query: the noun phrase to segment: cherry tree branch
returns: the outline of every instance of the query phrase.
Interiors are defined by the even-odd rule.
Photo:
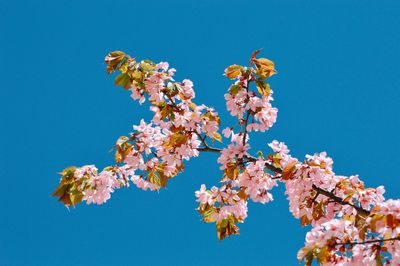
[[[340,204],[344,206],[344,205],[348,205],[352,207],[357,211],[359,215],[366,217],[370,215],[370,211],[366,210],[359,206],[357,206],[348,202],[346,202],[341,198],[337,196],[332,192],[330,192],[314,185],[312,185],[312,187],[317,193],[325,196],[332,200],[332,201]],[[271,164],[267,162],[266,161],[265,166],[266,168],[276,173],[281,174],[283,169],[279,168],[278,168]],[[220,149],[212,147],[211,147],[207,146],[197,149],[200,151],[205,151],[219,153],[223,150]],[[258,160],[257,158],[250,155],[246,155],[243,157],[249,160],[247,161],[254,162]],[[278,179],[281,177],[280,175],[273,179]]]
[[[200,148],[197,150],[201,151],[200,149],[206,148],[210,148],[209,146],[205,141],[205,136],[204,138],[196,131],[191,131],[196,134],[201,141],[204,146],[203,148]],[[217,149],[219,153],[219,151],[221,150]]]
[[[205,147],[198,148],[197,150],[201,152],[205,152],[203,151],[210,152],[219,153],[223,150],[217,148],[211,147],[210,148],[207,144]]]
[[[348,205],[356,209],[359,214],[365,217],[370,215],[370,211],[368,211],[364,209],[361,207],[355,205],[348,202],[346,202],[341,198],[337,196],[333,193],[325,190],[316,186],[313,183],[312,188],[318,193],[323,195],[342,205]]]
[[[393,237],[395,238],[382,239],[378,239],[365,241],[359,242],[351,242],[339,243],[334,244],[336,245],[351,245],[364,244],[375,243],[379,243],[389,241],[395,241],[400,240],[400,237]]]

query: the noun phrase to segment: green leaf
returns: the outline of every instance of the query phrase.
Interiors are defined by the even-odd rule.
[[[52,196],[61,197],[64,195],[69,186],[70,185],[67,185],[60,183],[52,194]]]
[[[140,63],[140,67],[145,71],[150,71],[154,69],[155,68],[155,64],[150,60],[142,60]]]
[[[260,80],[256,80],[256,86],[260,94],[264,96],[269,96],[271,92],[270,86],[269,84],[265,82]]]
[[[114,84],[117,86],[121,86],[125,89],[129,89],[131,85],[131,80],[128,74],[127,73],[123,73],[119,75],[118,75],[115,80]]]
[[[229,93],[232,95],[236,95],[242,88],[241,86],[234,84],[236,85],[232,85],[229,90]]]
[[[83,196],[82,192],[78,190],[78,186],[82,184],[82,180],[78,182],[75,178],[75,173],[76,167],[69,167],[65,169],[60,173],[62,176],[60,182],[60,183],[52,194],[52,196],[54,196],[59,197],[59,201],[63,202],[66,207],[70,205],[74,206],[81,201],[82,201],[83,197]]]

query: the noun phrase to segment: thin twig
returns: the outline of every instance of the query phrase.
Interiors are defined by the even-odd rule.
[[[247,128],[248,122],[250,115],[250,110],[247,111],[247,112],[245,121],[244,126],[243,144],[243,146],[244,146],[246,142],[247,132]]]

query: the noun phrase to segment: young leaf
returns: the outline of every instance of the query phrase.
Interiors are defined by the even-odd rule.
[[[296,171],[296,163],[298,162],[292,162],[285,167],[282,172],[282,178],[283,180],[287,180],[291,179]]]
[[[232,65],[228,67],[227,67],[224,72],[226,77],[230,79],[234,79],[239,76],[243,68],[242,66],[238,65]]]
[[[298,251],[297,256],[298,261],[301,262],[306,256],[306,255],[310,253],[310,251],[312,251],[310,247],[306,246],[302,248]]]
[[[232,180],[236,180],[239,175],[239,169],[237,163],[229,163],[228,162],[227,167],[224,172],[227,178],[231,179]]]
[[[115,71],[118,66],[125,58],[125,53],[121,51],[113,51],[115,52],[110,52],[105,58],[105,62],[107,65],[107,73],[109,74]]]
[[[251,60],[253,60],[262,49],[258,49],[254,51],[251,56]]]
[[[133,148],[132,144],[129,143],[129,138],[125,136],[121,136],[117,141],[116,144],[116,148],[115,159],[118,164],[124,160],[125,160],[126,156],[131,152]]]
[[[312,215],[315,221],[316,219],[316,221],[323,217],[325,213],[324,210],[324,205],[323,201],[320,201],[320,202],[314,205]]]
[[[257,59],[253,59],[253,62],[257,68],[257,73],[260,77],[264,79],[269,77],[276,73],[274,66],[274,64],[271,60],[264,58],[259,58]]]
[[[260,80],[256,80],[256,86],[260,94],[264,96],[269,96],[271,92],[270,86],[269,84],[265,82]]]
[[[216,131],[213,135],[213,139],[217,140],[217,141],[222,143],[222,136],[217,132]]]
[[[328,246],[324,246],[324,247],[320,249],[318,253],[317,258],[318,263],[323,264],[325,264],[328,260],[328,256],[329,258],[330,254],[328,250]]]
[[[128,74],[127,73],[123,73],[119,75],[118,75],[115,80],[114,83],[116,86],[122,86],[125,90],[130,88],[131,84],[131,80]]]
[[[229,93],[232,95],[236,95],[242,88],[241,86],[235,84],[231,86],[229,90]]]

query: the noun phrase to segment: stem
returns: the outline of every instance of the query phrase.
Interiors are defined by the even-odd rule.
[[[244,146],[246,142],[247,132],[247,128],[248,122],[250,115],[250,110],[248,110],[246,116],[244,127],[243,143],[243,147]]]
[[[246,114],[246,117],[244,127],[243,143],[243,147],[244,146],[246,142],[247,132],[247,128],[248,122],[250,115],[250,110],[248,110]],[[252,61],[250,60],[248,64],[248,69],[250,69],[250,73],[249,73],[247,78],[246,81],[246,89],[247,93],[249,92],[250,78],[250,77],[252,74],[251,65]],[[247,100],[248,98],[248,93],[247,95]],[[249,103],[246,103],[246,107],[247,105]]]

